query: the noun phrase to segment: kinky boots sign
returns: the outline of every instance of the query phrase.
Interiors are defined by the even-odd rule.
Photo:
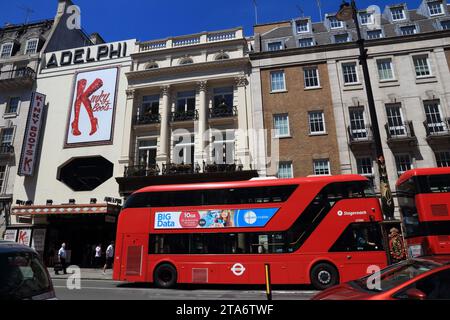
[[[122,58],[128,56],[128,47],[127,42],[121,42],[119,43],[105,44],[92,47],[80,48],[73,50],[64,51],[50,54],[46,64],[46,69],[75,65],[97,62],[114,59]]]

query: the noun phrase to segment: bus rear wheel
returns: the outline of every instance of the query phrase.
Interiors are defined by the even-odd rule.
[[[177,281],[177,272],[174,266],[170,264],[161,264],[155,269],[154,274],[154,283],[156,287],[161,288],[172,288],[176,285]]]
[[[337,269],[333,265],[326,263],[319,263],[313,267],[310,274],[311,282],[314,287],[319,290],[323,290],[338,284],[339,282],[339,275]]]

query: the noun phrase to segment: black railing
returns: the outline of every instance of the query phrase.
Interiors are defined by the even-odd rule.
[[[439,123],[429,123],[428,121],[424,121],[423,123],[425,128],[427,137],[444,136],[450,135],[450,118],[447,118],[446,120]]]
[[[28,67],[24,68],[22,68],[13,70],[0,72],[0,80],[17,79],[22,78],[26,78],[33,79],[35,76],[35,71],[32,69]]]
[[[209,110],[209,116],[211,119],[218,118],[222,118],[233,117],[237,116],[237,108],[236,106],[232,107],[226,107],[216,106],[218,107],[214,107]]]
[[[386,133],[387,133],[388,140],[394,140],[411,139],[416,138],[414,128],[411,120],[406,122],[403,122],[397,125],[390,126],[389,123],[385,124]]]
[[[167,164],[163,164],[162,174],[165,175],[172,175],[193,174],[198,174],[200,171],[200,166],[197,164],[182,164],[184,163],[178,164],[173,163],[169,163]]]
[[[234,163],[230,164],[224,163],[223,164],[209,163],[203,162],[203,171],[206,173],[222,173],[231,172],[242,171],[243,169],[243,165]]]
[[[9,154],[13,154],[14,152],[14,146],[10,145],[0,145],[0,154],[2,155]]]
[[[198,120],[199,116],[198,115],[198,111],[196,110],[189,110],[185,111],[182,111],[172,112],[170,117],[172,122],[181,121],[189,121]]]
[[[369,142],[373,141],[373,134],[372,129],[370,125],[366,125],[366,126],[360,129],[353,128],[350,126],[348,126],[348,130],[350,143],[358,143]]]
[[[155,164],[151,164],[153,165],[138,165],[125,167],[125,170],[124,177],[139,177],[154,176],[159,175],[160,171],[159,165]]]
[[[136,125],[140,125],[151,124],[160,123],[161,121],[161,119],[160,114],[147,114],[143,115],[135,116],[134,121],[133,123]]]

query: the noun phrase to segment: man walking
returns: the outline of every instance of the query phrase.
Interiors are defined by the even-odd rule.
[[[62,245],[58,252],[58,259],[61,265],[61,268],[64,274],[67,274],[66,267],[66,260],[67,254],[65,249],[66,245],[65,243],[62,243]],[[56,273],[58,276],[59,272],[57,268],[55,271],[55,275]]]
[[[106,262],[103,269],[103,274],[105,274],[107,268],[112,268],[114,257],[114,243],[113,240],[107,248],[106,253]]]

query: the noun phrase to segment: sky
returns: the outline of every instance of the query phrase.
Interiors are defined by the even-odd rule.
[[[204,31],[212,31],[240,27],[244,28],[245,35],[251,35],[255,21],[254,1],[256,1],[258,10],[258,24],[291,19],[303,15],[312,17],[313,21],[320,21],[320,17],[317,0],[186,0],[157,1],[153,0],[73,0],[81,9],[81,20],[82,28],[88,33],[98,32],[108,42],[134,38],[143,41],[196,33]],[[54,18],[56,12],[57,0],[0,0],[0,26],[9,23],[19,24],[25,22],[27,14],[25,8],[29,8],[33,10],[28,19],[32,21]],[[406,2],[411,10],[419,6],[422,0],[357,0],[358,8],[366,8],[371,5],[378,5],[383,9],[386,4]],[[323,14],[336,12],[342,2],[341,0],[320,0]]]

